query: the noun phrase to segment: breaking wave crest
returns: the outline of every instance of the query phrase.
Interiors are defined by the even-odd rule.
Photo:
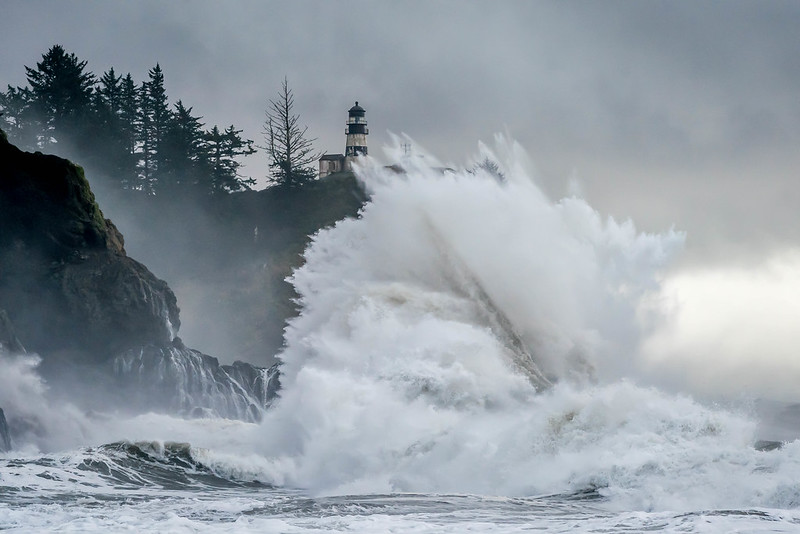
[[[479,159],[488,157],[499,164],[462,171],[432,167],[425,160],[405,160],[401,174],[368,161],[357,170],[372,198],[356,220],[346,220],[318,233],[305,254],[306,263],[292,277],[303,311],[286,329],[281,398],[265,418],[262,451],[273,463],[275,484],[308,488],[318,493],[451,492],[510,495],[595,492],[636,509],[676,507],[797,503],[798,485],[787,478],[774,477],[778,463],[782,473],[800,473],[792,447],[771,454],[754,450],[755,428],[748,418],[700,405],[694,401],[637,384],[639,348],[647,328],[660,318],[642,313],[642,303],[659,288],[660,272],[683,244],[684,234],[671,230],[656,235],[637,232],[633,223],[604,219],[580,197],[552,201],[534,184],[518,146],[501,139],[494,153],[483,146]],[[723,481],[740,480],[743,490]]]
[[[79,485],[136,488],[242,487],[255,484],[302,489],[313,495],[367,495],[351,502],[381,501],[385,494],[414,493],[500,496],[530,499],[587,500],[617,510],[749,510],[754,507],[795,508],[800,505],[800,442],[790,442],[774,450],[757,450],[757,428],[750,415],[705,405],[687,396],[665,392],[645,383],[639,370],[642,339],[660,318],[642,304],[659,288],[662,270],[682,247],[684,235],[671,229],[657,235],[638,232],[632,222],[603,218],[580,197],[552,201],[535,185],[519,147],[501,139],[493,152],[482,146],[477,163],[488,158],[498,163],[457,171],[430,165],[430,159],[404,159],[402,173],[365,161],[357,173],[372,197],[357,219],[346,220],[316,234],[293,278],[302,313],[288,325],[282,359],[280,395],[258,424],[205,419],[188,422],[154,414],[101,423],[76,416],[95,442],[111,444],[61,456],[47,455],[21,459],[0,458],[5,473],[17,473],[44,494]],[[32,378],[33,360],[0,361],[41,396],[41,385]],[[0,491],[23,494],[23,486],[6,477]],[[341,500],[313,500],[341,507]],[[20,404],[7,391],[4,402]],[[187,441],[193,446],[152,439]]]

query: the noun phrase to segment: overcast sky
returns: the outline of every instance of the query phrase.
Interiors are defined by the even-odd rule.
[[[260,144],[264,110],[286,76],[295,93],[297,109],[321,151],[343,152],[346,111],[357,99],[368,112],[370,153],[379,157],[390,132],[404,133],[444,162],[459,165],[475,152],[479,140],[490,141],[496,132],[507,132],[526,149],[537,166],[540,183],[555,199],[577,188],[601,214],[633,219],[639,228],[653,232],[673,227],[687,232],[687,248],[666,288],[684,306],[658,344],[656,358],[686,361],[680,372],[717,378],[726,387],[747,386],[750,365],[769,354],[791,392],[800,378],[800,305],[800,142],[800,2],[750,1],[703,2],[445,1],[75,1],[3,0],[0,10],[0,84],[26,85],[24,65],[33,66],[50,46],[59,43],[82,59],[96,75],[113,66],[118,73],[130,72],[139,83],[157,61],[163,67],[170,101],[181,99],[209,124],[235,125]],[[708,355],[724,344],[743,364],[720,373],[716,364],[697,363],[696,354]],[[264,158],[250,158],[245,173],[261,179],[266,173]],[[765,389],[773,383],[773,375],[761,377]]]
[[[296,95],[296,107],[320,151],[342,152],[347,108],[357,99],[368,111],[370,151],[379,157],[390,132],[405,133],[444,162],[463,163],[481,140],[489,141],[496,132],[507,131],[527,149],[539,169],[543,186],[556,197],[565,193],[571,178],[601,213],[633,218],[640,228],[653,231],[674,225],[689,232],[687,256],[742,261],[800,241],[800,182],[797,178],[800,120],[800,4],[793,2],[642,2],[299,1],[293,2],[239,1],[68,1],[4,0],[0,24],[0,84],[26,85],[24,65],[33,66],[51,45],[58,43],[87,62],[96,75],[112,67],[141,81],[157,61],[163,68],[170,100],[181,99],[209,124],[234,124],[260,144],[264,109],[286,75]],[[244,172],[258,178],[265,176],[264,159],[251,158]]]

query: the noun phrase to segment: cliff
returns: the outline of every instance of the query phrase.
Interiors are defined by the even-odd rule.
[[[0,453],[7,452],[11,450],[11,441],[10,432],[6,421],[4,412],[2,408],[0,408]]]
[[[123,409],[130,412],[153,410],[186,415],[211,415],[256,421],[277,390],[277,369],[270,371],[242,363],[221,367],[217,359],[183,346],[175,335],[181,323],[176,298],[169,286],[142,264],[126,255],[123,236],[112,222],[104,217],[80,166],[54,156],[20,151],[0,135],[0,352],[9,353],[31,351],[41,356],[40,372],[48,382],[51,392],[93,409]],[[173,390],[179,386],[183,388],[177,396]],[[15,414],[6,413],[13,422]]]
[[[174,290],[183,308],[182,338],[203,347],[210,354],[227,354],[230,360],[239,359],[270,366],[281,348],[286,320],[297,313],[293,288],[285,280],[303,261],[302,254],[314,233],[347,217],[356,217],[367,198],[355,176],[350,172],[335,174],[297,188],[275,186],[259,191],[249,191],[203,198],[184,198],[144,196],[131,191],[103,192],[103,207],[124,231],[128,250],[166,280]]]
[[[137,345],[169,343],[180,323],[176,298],[165,282],[155,277],[145,266],[126,255],[122,236],[110,220],[103,217],[80,167],[58,157],[23,152],[0,137],[0,275],[0,309],[5,309],[17,335],[28,349],[44,356],[68,350],[92,361],[109,360],[117,353]]]

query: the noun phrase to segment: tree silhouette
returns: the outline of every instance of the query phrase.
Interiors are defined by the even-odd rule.
[[[232,124],[221,133],[216,125],[205,135],[210,179],[210,190],[211,194],[233,192],[247,190],[256,183],[254,179],[241,176],[238,171],[241,165],[236,158],[240,156],[245,156],[255,153],[252,140],[243,139],[240,134],[243,130],[236,130]]]
[[[141,84],[139,99],[140,106],[138,128],[137,128],[141,151],[141,161],[140,165],[143,184],[144,189],[152,190],[156,188],[156,183],[161,177],[159,173],[163,170],[164,165],[163,156],[163,146],[171,118],[171,114],[165,89],[163,71],[158,63],[148,72],[149,80]]]
[[[86,120],[90,111],[91,99],[95,78],[93,74],[85,71],[87,61],[81,61],[72,53],[66,53],[62,46],[56,44],[43,56],[42,61],[37,63],[36,69],[25,67],[32,97],[48,129],[43,141],[44,145],[62,138],[82,133],[87,127]]]
[[[196,184],[201,170],[201,164],[206,160],[203,126],[199,117],[192,116],[192,107],[186,108],[180,99],[174,107],[160,146],[158,158],[159,162],[158,179],[155,183],[156,194],[174,194],[180,188]]]
[[[0,110],[4,113],[0,120],[0,124],[11,139],[22,148],[26,150],[37,150],[42,148],[42,139],[47,128],[42,123],[42,119],[36,108],[33,96],[29,88],[15,88],[8,85],[6,93],[0,93]]]
[[[299,116],[294,113],[294,96],[288,85],[288,81],[285,77],[280,91],[276,99],[269,101],[264,128],[264,133],[267,143],[266,149],[270,157],[271,181],[277,185],[300,186],[314,179],[317,173],[312,164],[318,160],[320,154],[314,153],[312,144],[315,139],[306,138],[307,126],[300,128],[299,123]]]
[[[233,125],[222,131],[215,126],[208,131],[181,99],[170,109],[164,82],[164,74],[159,64],[150,70],[148,80],[138,85],[129,73],[122,77],[112,67],[98,79],[86,69],[87,61],[82,61],[57,44],[44,53],[36,68],[25,67],[30,87],[8,87],[5,92],[0,91],[0,125],[10,140],[25,150],[49,150],[81,162],[114,188],[164,196],[194,193],[202,195],[248,190],[256,181],[239,174],[241,156],[254,154],[253,141],[241,137],[242,130],[237,130]],[[296,165],[288,165],[290,178],[301,175],[304,169],[294,172]],[[290,141],[290,153],[295,154],[295,143]]]

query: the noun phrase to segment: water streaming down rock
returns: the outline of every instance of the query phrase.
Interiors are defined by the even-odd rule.
[[[26,353],[25,349],[17,337],[12,324],[5,310],[0,309],[0,353],[4,352],[9,353]]]
[[[193,417],[224,417],[253,422],[260,421],[263,413],[277,395],[279,387],[279,374],[277,364],[267,369],[257,367],[238,361],[231,365],[220,365],[217,359],[176,342],[170,347],[161,347],[152,345],[130,350],[116,357],[113,364],[115,375],[128,403],[137,410],[153,410]]]
[[[543,390],[552,386],[552,382],[541,371],[528,345],[522,338],[518,330],[504,312],[494,302],[475,276],[471,274],[464,262],[439,234],[434,225],[426,218],[426,229],[438,252],[442,256],[443,264],[447,267],[447,271],[443,274],[453,281],[453,290],[471,302],[478,304],[477,309],[492,332],[512,354],[512,360],[515,367],[521,372],[526,375],[533,386],[539,391]]]
[[[11,450],[11,438],[10,433],[3,409],[0,407],[0,452],[7,452]]]

